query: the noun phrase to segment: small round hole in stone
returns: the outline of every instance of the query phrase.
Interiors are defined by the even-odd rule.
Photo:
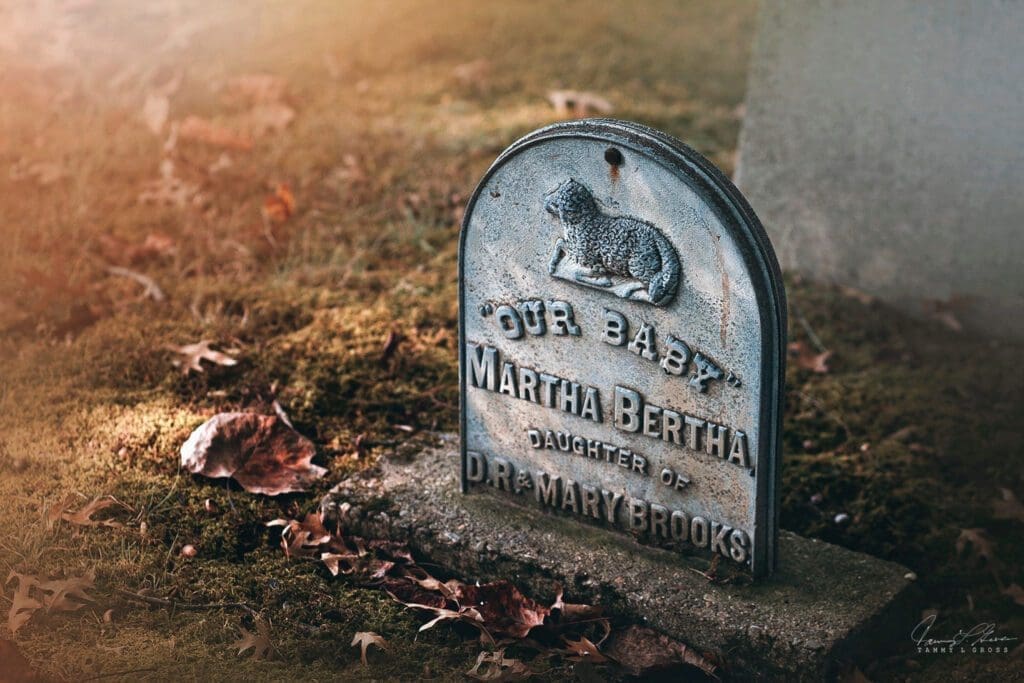
[[[622,164],[624,160],[621,151],[613,147],[606,149],[604,155],[606,162],[614,166],[618,166]]]

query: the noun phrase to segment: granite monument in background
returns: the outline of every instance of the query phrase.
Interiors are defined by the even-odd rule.
[[[763,3],[751,69],[736,181],[767,227],[783,269],[862,289],[917,315],[948,311],[965,326],[992,335],[1024,338],[1024,238],[1024,62],[1021,45],[1024,28],[1024,3],[995,0],[917,0],[791,0]]]

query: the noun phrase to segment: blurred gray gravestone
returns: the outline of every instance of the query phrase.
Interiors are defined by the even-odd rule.
[[[943,0],[920,2],[913,0],[796,0],[763,3],[751,70],[736,182],[762,219],[784,269],[858,288],[916,315],[948,311],[966,327],[998,336],[1024,338],[1024,241],[1021,237],[1024,203],[1024,2]]]

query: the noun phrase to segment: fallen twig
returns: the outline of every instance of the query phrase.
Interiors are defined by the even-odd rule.
[[[148,296],[158,302],[166,301],[166,296],[162,290],[153,279],[141,273],[125,268],[117,266],[109,266],[106,271],[112,275],[129,278],[144,286],[144,295]]]
[[[156,606],[166,607],[183,611],[201,611],[215,609],[244,609],[254,616],[258,613],[246,604],[237,602],[205,603],[182,603],[167,599],[144,595],[118,588],[113,588],[114,592],[127,598]]]

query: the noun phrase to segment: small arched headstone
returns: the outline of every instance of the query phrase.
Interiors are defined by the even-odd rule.
[[[736,188],[708,161],[678,141],[651,129],[621,121],[588,120],[546,127],[516,142],[495,161],[472,196],[463,224],[460,252],[460,348],[462,483],[464,493],[495,495],[577,521],[635,535],[641,542],[678,552],[716,555],[759,576],[774,569],[778,508],[777,482],[785,344],[784,295],[776,259],[762,227]]]

